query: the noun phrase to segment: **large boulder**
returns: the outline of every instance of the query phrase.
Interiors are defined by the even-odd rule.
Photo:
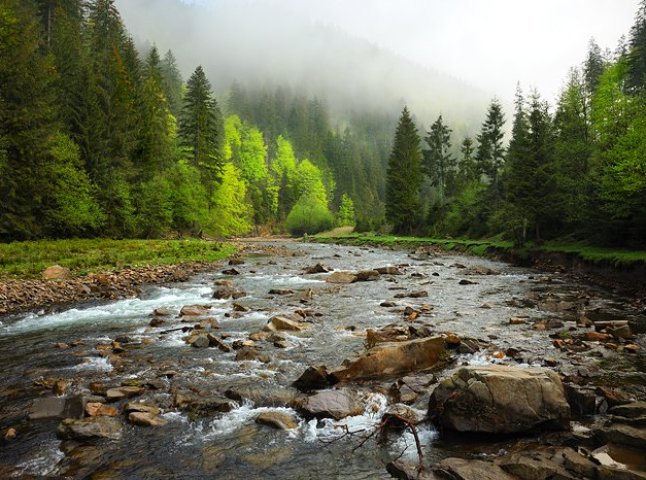
[[[96,417],[90,417],[82,419],[64,419],[59,425],[57,431],[59,438],[64,439],[77,439],[102,438],[117,439],[121,438],[123,425],[119,419],[105,416],[98,416]]]
[[[321,391],[307,398],[302,408],[306,416],[318,418],[333,418],[339,420],[346,417],[359,415],[363,413],[363,409],[353,392],[344,389],[340,390],[327,390]]]
[[[286,331],[296,331],[296,332],[304,330],[305,326],[302,322],[282,316],[273,316],[268,322],[263,329],[263,330],[267,332]]]
[[[345,366],[330,373],[330,377],[337,382],[365,380],[401,375],[433,367],[449,355],[444,340],[441,336],[425,338],[401,342],[386,343],[378,345],[357,359],[345,362]]]
[[[429,408],[429,416],[440,426],[463,432],[477,432],[506,434],[523,432],[542,426],[552,428],[564,428],[570,415],[570,408],[565,397],[563,385],[557,374],[551,370],[540,368],[523,368],[498,365],[480,367],[466,367],[459,370],[452,376],[439,384],[430,397]]]

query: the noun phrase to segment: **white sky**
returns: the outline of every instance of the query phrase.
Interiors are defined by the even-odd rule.
[[[431,66],[504,98],[511,98],[519,80],[525,90],[535,86],[546,97],[552,99],[557,95],[571,66],[579,64],[585,56],[589,39],[593,36],[602,48],[614,49],[621,34],[628,34],[638,7],[638,0],[257,0],[278,4],[318,22],[335,25],[356,36],[361,37],[424,65]],[[205,4],[218,0],[200,0]]]

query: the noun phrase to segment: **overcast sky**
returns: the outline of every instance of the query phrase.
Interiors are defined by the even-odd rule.
[[[594,37],[602,48],[615,49],[619,37],[630,30],[638,4],[637,0],[257,0],[281,5],[318,22],[335,25],[352,34],[368,40],[424,65],[431,66],[502,97],[511,98],[518,80],[526,89],[533,85],[549,98],[554,98],[560,89],[570,67],[580,63],[585,55],[589,38]],[[205,4],[219,0],[198,0]]]

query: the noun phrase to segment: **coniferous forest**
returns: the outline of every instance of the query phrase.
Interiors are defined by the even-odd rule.
[[[405,107],[397,124],[396,115],[356,110],[344,117],[330,112],[325,100],[288,86],[253,88],[236,83],[217,95],[201,65],[183,79],[173,52],[137,48],[112,0],[2,0],[0,24],[0,235],[1,241],[75,237],[154,238],[180,236],[229,236],[287,231],[293,234],[315,233],[335,226],[354,225],[360,231],[391,229],[395,233],[475,238],[500,236],[521,244],[559,238],[633,248],[646,246],[646,2],[641,2],[633,28],[614,51],[604,51],[592,40],[582,64],[571,69],[556,105],[550,105],[536,90],[518,88],[514,111],[506,115],[500,100],[492,100],[479,130],[465,137],[453,131],[462,119],[442,117],[424,125]]]

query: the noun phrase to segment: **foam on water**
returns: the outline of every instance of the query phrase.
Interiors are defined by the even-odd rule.
[[[35,455],[31,458],[16,465],[19,470],[10,476],[14,478],[21,478],[27,475],[41,477],[46,477],[53,473],[57,465],[65,456],[59,447],[60,441],[52,441],[39,446]]]
[[[211,287],[202,285],[193,285],[188,288],[175,288],[161,287],[155,288],[150,296],[145,299],[137,298],[126,299],[103,305],[87,308],[74,308],[60,313],[43,315],[32,313],[14,323],[0,328],[0,333],[10,335],[42,330],[51,330],[56,328],[81,324],[85,326],[105,326],[106,322],[122,324],[140,322],[148,316],[154,309],[164,307],[175,308],[179,305],[204,302],[204,297],[212,291]]]
[[[394,456],[400,457],[411,462],[417,463],[419,460],[415,438],[412,432],[407,428],[402,435],[394,442],[389,447],[390,453]],[[432,427],[426,426],[416,426],[417,437],[419,441],[423,452],[426,447],[439,437],[439,432]]]
[[[284,407],[264,407],[254,408],[252,403],[246,401],[243,405],[225,414],[221,417],[210,422],[203,431],[203,439],[208,440],[227,435],[235,431],[254,420],[260,413],[267,412],[280,412],[297,417],[296,413],[293,409]]]
[[[112,371],[113,367],[109,361],[107,357],[84,357],[81,363],[72,368],[80,371],[85,370],[89,370],[102,371],[107,372]]]
[[[312,442],[318,440],[325,440],[329,441],[347,434],[346,432],[368,434],[377,428],[381,420],[387,409],[387,399],[383,394],[375,393],[369,393],[366,399],[366,406],[362,415],[352,416],[339,420],[325,419],[320,422],[316,420],[312,420],[304,424],[301,428],[301,433],[304,440],[308,442]]]

